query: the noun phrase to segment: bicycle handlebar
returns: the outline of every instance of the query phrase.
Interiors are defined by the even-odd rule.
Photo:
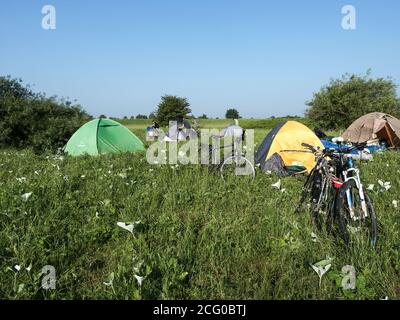
[[[311,145],[306,143],[302,143],[301,145],[306,148],[315,153],[319,151],[319,147],[315,147]]]
[[[325,149],[322,151],[324,156],[332,155],[336,153],[343,154],[349,154],[355,150],[361,150],[365,148],[367,144],[367,142],[362,142],[364,143],[358,143],[351,147],[342,148],[340,147],[337,149]],[[319,146],[315,147],[311,145],[306,143],[302,143],[301,145],[306,148],[315,153],[319,152]]]
[[[338,152],[344,154],[349,154],[355,150],[362,150],[366,147],[367,143],[368,142],[362,142],[364,143],[359,143],[352,145],[354,146],[344,148],[342,149],[338,149]]]

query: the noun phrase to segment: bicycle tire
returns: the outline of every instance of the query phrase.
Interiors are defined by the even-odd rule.
[[[349,222],[353,222],[359,220],[360,224],[359,228],[363,229],[362,223],[366,227],[368,232],[367,236],[368,240],[372,246],[375,246],[377,242],[377,220],[375,210],[373,206],[372,202],[369,196],[364,191],[364,195],[368,216],[367,218],[360,217],[359,219],[355,220],[350,217],[348,208],[347,203],[346,192],[355,190],[357,191],[351,193],[353,197],[359,195],[359,190],[354,180],[350,180],[345,182],[339,190],[336,196],[334,212],[335,218],[337,222],[339,231],[342,238],[346,245],[349,245],[351,236],[349,230],[352,226],[349,227]],[[361,203],[358,203],[357,209],[361,208]],[[358,201],[354,201],[354,203],[356,206]]]
[[[310,195],[312,191],[314,182],[315,182],[315,179],[317,172],[314,167],[311,172],[307,178],[307,179],[303,186],[300,198],[300,200],[295,210],[295,213],[300,213],[300,212],[304,206],[306,199],[309,198]]]
[[[224,176],[224,168],[228,165],[230,161],[235,160],[236,156],[232,156],[227,158],[220,164],[220,173],[223,180],[225,181],[226,179]],[[242,157],[239,158],[243,160],[251,167],[251,172],[252,180],[256,179],[255,178],[255,169],[253,165],[247,158],[242,156]],[[233,161],[234,163],[236,162],[234,161]]]

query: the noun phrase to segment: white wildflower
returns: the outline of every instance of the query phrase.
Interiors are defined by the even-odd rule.
[[[328,272],[332,265],[331,263],[333,259],[332,258],[328,258],[324,260],[322,260],[320,261],[311,266],[316,273],[318,274],[319,278],[319,286],[321,286],[321,283],[323,275],[327,272]]]
[[[277,182],[276,183],[271,185],[273,187],[278,189],[279,191],[281,188],[281,180],[277,180],[279,181]]]
[[[139,276],[135,274],[136,275],[134,275],[137,281],[139,286],[141,287],[142,285],[143,280],[147,277],[144,276],[144,277]]]
[[[114,272],[112,272],[109,277],[108,280],[109,281],[103,282],[104,285],[109,286],[113,286],[114,274]]]
[[[143,263],[143,261],[137,261],[137,257],[133,257],[132,261],[133,260],[134,267],[133,265],[133,270],[135,274],[138,274]]]
[[[313,232],[311,232],[311,241],[316,242],[317,242],[317,235]]]
[[[31,196],[33,193],[31,192],[27,193],[26,193],[21,196],[24,202],[25,201],[26,202]]]
[[[382,189],[385,189],[383,190],[388,191],[391,187],[391,182],[387,181],[388,182],[381,181],[383,180],[378,180],[378,182]]]
[[[135,227],[141,223],[140,219],[139,221],[136,221],[130,224],[127,224],[123,222],[117,222],[117,225],[122,228],[128,231],[133,234],[133,231]]]
[[[124,171],[124,173],[119,173],[118,176],[124,179],[128,178],[127,177],[127,175]]]
[[[361,227],[359,227],[347,226],[348,231],[350,231],[350,233],[355,234],[361,231]]]

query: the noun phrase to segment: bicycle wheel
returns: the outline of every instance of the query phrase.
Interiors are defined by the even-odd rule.
[[[337,222],[339,231],[343,240],[347,244],[354,241],[368,242],[373,246],[375,246],[377,241],[377,220],[374,207],[368,195],[364,191],[364,196],[366,205],[367,217],[362,209],[361,200],[359,190],[354,180],[350,180],[345,182],[338,192],[336,197],[334,214]],[[349,196],[353,206],[349,205]]]
[[[309,204],[310,203],[306,203],[307,198],[311,197],[312,190],[314,189],[314,185],[317,177],[320,174],[314,169],[313,169],[307,179],[302,189],[302,194],[301,192],[300,200],[295,210],[296,213],[299,213],[304,207],[304,206]]]
[[[324,225],[329,233],[332,225],[332,212],[334,207],[336,190],[333,186],[331,178],[321,175],[321,180],[317,183],[319,183],[319,191],[318,198],[313,198],[312,213],[313,223],[317,228],[317,230],[322,230]]]
[[[236,156],[231,156],[224,160],[220,166],[220,172],[221,176],[225,181],[231,177],[238,176],[242,176],[250,178],[251,180],[255,180],[255,170],[253,164],[246,158],[241,155],[238,160]]]

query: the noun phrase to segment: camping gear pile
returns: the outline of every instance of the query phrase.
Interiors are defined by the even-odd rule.
[[[149,139],[150,137],[150,140],[155,137],[158,137],[160,134],[159,128],[159,124],[157,122],[153,122],[153,124],[152,125],[147,127],[146,130],[146,134]]]
[[[354,149],[348,156],[352,157],[355,160],[357,160],[372,161],[373,159],[372,153],[379,150],[383,150],[384,148],[380,146],[374,145],[368,145],[362,150]],[[324,149],[331,150],[338,150],[344,147],[343,146],[337,143],[337,138],[335,138],[330,141],[328,140],[321,139],[322,144],[324,145]]]

